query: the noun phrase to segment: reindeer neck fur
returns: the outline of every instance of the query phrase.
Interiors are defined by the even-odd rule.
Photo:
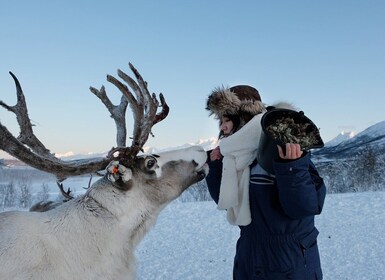
[[[134,249],[148,231],[154,224],[158,215],[165,205],[156,205],[152,203],[144,196],[139,188],[133,188],[128,191],[122,191],[111,186],[111,182],[105,179],[100,179],[78,202],[78,208],[83,209],[84,214],[91,223],[100,222],[104,223],[109,222],[105,226],[107,235],[111,235],[111,227],[121,236],[125,238],[125,243],[129,244],[130,248]],[[98,215],[103,215],[104,219],[100,219]]]
[[[41,213],[27,213],[29,217],[19,223],[29,222],[31,226],[25,227],[29,232],[26,242],[31,246],[38,243],[42,250],[35,257],[40,260],[44,258],[44,262],[31,263],[31,267],[38,264],[42,271],[48,271],[45,279],[61,279],[54,275],[49,275],[49,271],[57,271],[59,268],[49,268],[60,263],[62,279],[135,279],[135,261],[134,252],[137,245],[154,223],[159,213],[164,206],[154,207],[134,189],[117,195],[121,191],[114,188],[108,180],[101,179],[90,188],[85,195],[70,201],[50,211]],[[21,254],[18,260],[29,262],[25,257]],[[20,272],[21,278],[14,277],[13,279],[24,279],[28,278]],[[80,278],[75,277],[69,273],[75,271]],[[22,251],[28,248],[18,248]]]
[[[111,218],[116,229],[118,231],[127,239],[126,242],[134,249],[148,231],[154,224],[158,215],[165,205],[159,205],[152,203],[144,196],[139,188],[133,188],[128,191],[122,191],[111,186],[111,182],[105,179],[101,179],[98,184],[88,191],[81,200],[82,205],[87,211],[87,215],[104,215]]]

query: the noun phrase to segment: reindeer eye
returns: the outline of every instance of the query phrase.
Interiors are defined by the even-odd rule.
[[[147,158],[145,162],[145,166],[149,169],[151,169],[155,166],[156,162],[157,161],[153,158]]]

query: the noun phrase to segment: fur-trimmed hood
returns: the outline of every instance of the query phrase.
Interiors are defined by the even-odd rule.
[[[219,119],[226,115],[240,115],[247,114],[252,117],[265,111],[265,107],[262,102],[258,90],[250,86],[246,85],[238,85],[230,88],[226,87],[221,87],[215,88],[209,96],[207,100],[206,108],[210,113],[210,115],[215,115],[215,117]]]

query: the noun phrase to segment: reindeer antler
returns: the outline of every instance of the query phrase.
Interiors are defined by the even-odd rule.
[[[11,72],[9,72],[14,80],[16,87],[17,103],[13,106],[9,106],[0,100],[0,105],[7,109],[9,111],[13,112],[16,116],[20,129],[20,134],[18,139],[21,143],[26,145],[30,147],[36,153],[49,158],[55,158],[46,147],[40,142],[38,138],[34,135],[32,127],[33,126],[29,118],[28,113],[27,107],[24,95],[22,89],[18,80],[15,75]]]
[[[68,177],[97,172],[105,168],[113,156],[115,152],[119,151],[119,159],[128,164],[133,160],[146,142],[151,131],[152,126],[167,117],[169,109],[161,93],[159,97],[161,102],[162,111],[156,115],[159,104],[155,94],[150,94],[147,87],[147,83],[130,62],[129,66],[136,78],[137,82],[122,71],[118,69],[118,76],[125,81],[134,92],[136,97],[135,98],[127,86],[112,76],[107,74],[107,80],[116,86],[123,94],[119,105],[113,105],[106,93],[103,85],[100,90],[90,87],[91,92],[95,94],[103,103],[109,111],[116,124],[117,130],[117,148],[113,148],[105,158],[97,158],[68,161],[64,161],[54,156],[39,140],[33,133],[32,124],[30,120],[24,95],[18,79],[10,72],[15,82],[17,93],[17,104],[11,107],[0,100],[0,105],[15,114],[20,128],[20,134],[17,138],[12,135],[5,126],[0,123],[0,148],[6,152],[33,167],[54,174],[61,181]],[[130,147],[126,147],[126,127],[125,114],[129,103],[134,115],[134,123],[133,140]]]
[[[118,147],[112,149],[109,153],[108,158],[113,158],[125,163],[127,166],[143,147],[151,133],[151,127],[168,116],[169,108],[161,92],[159,96],[161,103],[162,111],[157,114],[157,110],[159,106],[159,102],[153,92],[152,96],[148,91],[147,84],[134,66],[129,62],[129,66],[136,78],[137,82],[125,73],[118,69],[118,76],[124,81],[125,81],[135,94],[132,93],[127,86],[111,75],[107,75],[107,81],[115,85],[121,92],[123,96],[122,97],[121,102],[117,110],[109,110],[116,123],[118,132],[123,130],[122,124],[118,121],[121,117],[122,108],[128,105],[122,101],[124,96],[129,104],[134,116],[134,125],[132,143],[130,147],[125,147],[126,138],[118,137]],[[103,95],[104,86],[99,91],[91,87],[90,89],[96,96]],[[119,156],[115,156],[116,152],[118,152]]]

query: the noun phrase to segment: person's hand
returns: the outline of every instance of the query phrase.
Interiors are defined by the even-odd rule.
[[[216,147],[216,148],[211,151],[210,156],[210,160],[213,161],[218,160],[222,158],[222,155],[221,155],[219,146]]]
[[[301,157],[303,153],[299,144],[288,143],[285,145],[286,153],[285,155],[283,151],[283,149],[278,145],[279,158],[284,159],[292,160],[297,159]]]

